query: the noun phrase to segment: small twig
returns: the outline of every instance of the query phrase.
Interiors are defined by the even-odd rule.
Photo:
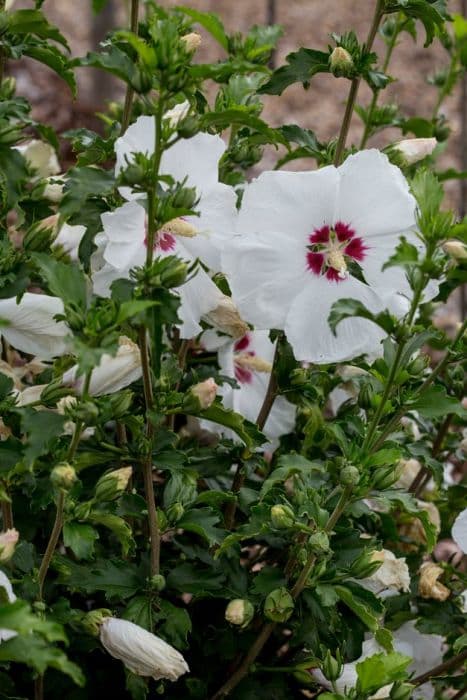
[[[462,688],[453,696],[452,696],[451,700],[459,700],[464,697],[464,696],[467,692],[467,685]]]
[[[463,663],[467,658],[467,650],[466,650],[424,673],[409,682],[418,687],[433,678],[447,673],[455,669]]]
[[[4,529],[12,529],[14,526],[13,514],[11,501],[1,501],[2,520]]]
[[[39,599],[41,600],[43,596],[43,587],[51,561],[57,545],[61,532],[63,524],[63,518],[65,498],[65,492],[61,489],[60,489],[57,501],[55,519],[53,527],[47,546],[46,550],[41,563],[38,576],[39,588]]]
[[[445,437],[449,429],[454,414],[448,414],[440,427],[433,443],[432,452],[432,457],[436,457],[441,449]],[[409,492],[418,495],[421,493],[427,481],[431,478],[431,473],[427,468],[423,466],[418,473],[409,487]]]

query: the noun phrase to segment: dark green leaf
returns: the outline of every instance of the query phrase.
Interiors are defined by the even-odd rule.
[[[318,51],[306,48],[301,48],[296,52],[292,52],[286,56],[287,65],[281,67],[273,72],[268,82],[259,89],[259,93],[279,95],[291,84],[299,82],[308,88],[309,82],[314,75],[320,72],[329,72],[329,53]]]
[[[359,317],[367,319],[371,321],[380,327],[388,333],[391,333],[394,329],[395,322],[389,312],[385,311],[375,314],[368,310],[366,306],[361,302],[355,299],[343,298],[333,303],[328,319],[329,325],[334,335],[336,335],[336,328],[339,323],[345,319],[353,317]]]
[[[203,12],[184,6],[177,6],[177,9],[188,15],[194,21],[198,23],[206,29],[227,52],[229,48],[229,41],[223,25],[220,19],[215,13]]]
[[[282,455],[278,460],[279,467],[275,469],[265,481],[262,486],[260,494],[263,499],[275,485],[279,483],[283,483],[288,479],[295,474],[299,474],[306,477],[318,474],[323,472],[323,466],[318,462],[312,462],[298,454]]]
[[[98,534],[94,528],[87,524],[75,522],[65,522],[63,529],[63,535],[64,545],[70,548],[78,559],[91,559],[94,553],[94,548],[95,542],[98,538]]]
[[[86,301],[87,295],[86,286],[86,279],[84,274],[77,265],[60,262],[45,253],[34,253],[31,257],[38,266],[43,277],[46,281],[49,289],[52,294],[62,299],[65,304],[72,303],[83,309],[86,307]]]
[[[374,692],[384,686],[399,680],[403,680],[407,678],[407,668],[412,661],[411,657],[402,654],[398,652],[392,652],[388,654],[376,654],[367,658],[363,661],[356,664],[356,668],[358,677],[358,690],[366,695]]]

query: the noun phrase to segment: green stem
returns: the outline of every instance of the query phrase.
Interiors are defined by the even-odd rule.
[[[3,529],[7,530],[8,529],[12,529],[14,526],[13,514],[11,501],[5,501],[7,500],[1,502],[1,506],[2,518]],[[6,489],[6,486],[3,486],[4,490]]]
[[[126,131],[129,125],[131,116],[132,107],[134,96],[134,90],[131,85],[127,85],[121,127],[120,135],[123,135]],[[131,0],[130,21],[130,31],[137,35],[138,32],[139,2],[139,0]]]
[[[346,142],[361,80],[360,76],[352,79],[349,95],[343,120],[335,152],[334,163],[336,167],[341,163],[344,155]],[[384,10],[384,0],[377,0],[372,23],[364,48],[365,50],[370,51],[374,41]]]
[[[39,599],[42,600],[43,594],[43,587],[52,558],[59,539],[63,524],[63,520],[65,497],[65,492],[61,489],[60,489],[57,501],[54,525],[50,536],[46,550],[41,563],[38,576],[39,588]]]

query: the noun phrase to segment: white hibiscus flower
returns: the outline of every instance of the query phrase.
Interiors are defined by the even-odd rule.
[[[203,334],[202,341],[206,349],[218,348],[218,359],[221,373],[237,380],[240,388],[235,388],[225,383],[219,388],[218,393],[222,398],[223,405],[234,410],[252,422],[256,421],[267,391],[276,346],[269,339],[269,331],[254,331],[247,333],[236,342],[222,340],[219,348],[219,339],[209,332]],[[296,407],[280,395],[275,401],[263,430],[267,438],[274,442],[282,435],[289,433],[294,428]],[[233,432],[209,421],[202,421],[203,427],[212,432],[216,432],[232,439],[238,439]]]
[[[465,553],[467,553],[467,507],[458,515],[453,525],[452,530],[452,538],[461,549]]]
[[[130,269],[144,265],[146,257],[146,241],[147,237],[146,210],[136,201],[130,201],[113,211],[102,215],[103,231],[96,240],[104,263],[93,275],[94,291],[100,295],[107,296],[112,282],[116,279],[128,277]],[[178,312],[181,320],[180,333],[182,338],[192,338],[201,332],[200,319],[216,309],[222,304],[225,297],[202,268],[198,268],[195,274],[186,282],[176,289],[181,298],[181,305]],[[166,228],[158,233],[155,248],[155,255],[162,257],[176,255],[191,264],[196,258],[187,247],[188,238],[174,235],[174,227],[170,221]],[[177,220],[183,226],[183,220]]]
[[[25,293],[17,305],[16,298],[0,299],[0,320],[7,323],[0,326],[0,332],[10,344],[20,351],[37,356],[41,359],[50,359],[65,353],[67,349],[66,338],[70,332],[64,321],[57,322],[53,317],[57,314],[63,314],[64,310],[62,301],[57,298],[41,294]]]
[[[0,570],[0,605],[3,603],[14,603],[17,599],[12,587],[11,583],[6,575]],[[4,628],[0,628],[0,643],[3,641],[7,641],[18,635],[16,631]]]
[[[236,217],[236,196],[233,188],[218,182],[218,163],[226,147],[220,136],[203,133],[199,133],[190,139],[182,139],[164,152],[161,160],[160,173],[172,176],[175,180],[180,182],[187,178],[187,186],[196,188],[199,201],[197,208],[199,216],[187,217],[187,221],[197,229],[199,235],[185,242],[186,248],[194,258],[198,257],[213,271],[220,270],[220,255],[219,248],[222,244],[222,236],[234,230]],[[133,154],[139,152],[151,155],[154,151],[155,137],[154,117],[142,116],[126,130],[125,135],[116,140],[116,174],[126,167],[127,162],[131,162]],[[141,193],[134,193],[129,187],[121,188],[122,195],[129,200],[142,197]],[[173,114],[167,113],[169,119]]]
[[[385,333],[374,324],[362,318],[346,319],[338,325],[335,337],[327,324],[332,303],[342,298],[355,298],[375,313],[387,306],[395,313],[405,313],[411,293],[404,271],[396,266],[382,272],[382,266],[394,251],[401,235],[420,245],[414,233],[416,205],[401,171],[390,163],[385,155],[373,149],[351,156],[339,167],[330,166],[314,172],[266,172],[246,187],[237,225],[238,233],[222,253],[222,267],[228,277],[234,300],[245,319],[260,329],[273,328],[284,329],[297,359],[318,363],[341,362],[361,354],[377,352]],[[354,275],[359,269],[366,280],[366,285]]]

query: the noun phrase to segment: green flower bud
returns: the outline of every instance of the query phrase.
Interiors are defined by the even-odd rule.
[[[177,287],[183,284],[186,280],[188,268],[186,263],[174,257],[172,262],[161,271],[160,278],[161,285],[169,289],[170,288]]]
[[[157,516],[159,528],[160,532],[163,533],[167,530],[168,526],[168,522],[167,517],[163,510],[159,509],[157,509]]]
[[[380,568],[381,564],[379,560],[375,561],[374,556],[374,552],[371,550],[364,550],[352,563],[350,569],[351,576],[358,579],[363,578],[367,578]]]
[[[303,686],[309,686],[316,685],[316,680],[311,673],[305,670],[296,670],[292,674],[297,681]]]
[[[289,506],[285,505],[275,505],[271,507],[270,513],[271,521],[274,528],[279,529],[284,529],[292,527],[294,525],[295,519],[294,512]]]
[[[78,404],[74,411],[74,419],[82,421],[87,425],[92,425],[97,419],[99,414],[99,410],[97,406],[91,401],[85,401]]]
[[[322,664],[322,671],[324,675],[328,680],[332,682],[337,680],[340,676],[342,672],[342,667],[343,667],[339,652],[338,650],[336,654],[336,658],[332,656],[328,649]]]
[[[110,501],[116,499],[124,492],[127,487],[132,474],[132,467],[124,467],[103,475],[98,481],[96,485],[94,500],[101,502]]]
[[[185,510],[182,504],[178,502],[175,502],[168,507],[166,511],[166,515],[169,523],[174,524],[178,522],[182,517],[185,511]]]
[[[61,379],[49,383],[42,391],[41,396],[41,401],[45,406],[50,407],[54,407],[59,401],[65,397],[70,395],[70,387],[64,387],[61,382]]]
[[[192,209],[196,203],[198,198],[196,188],[181,187],[173,194],[171,202],[173,207],[177,209]]]
[[[341,470],[340,475],[340,481],[342,485],[347,486],[353,486],[358,484],[360,477],[359,470],[355,466],[351,465],[347,465]]]
[[[47,605],[42,601],[35,601],[33,604],[33,609],[39,613],[44,613],[47,609]]]
[[[87,633],[93,636],[99,636],[100,627],[105,619],[112,616],[111,610],[106,609],[97,609],[91,611],[84,615],[81,621],[81,625]]]
[[[412,697],[412,693],[415,687],[409,683],[400,682],[400,681],[393,684],[389,696],[393,700],[408,700]]]
[[[348,51],[342,47],[338,46],[332,52],[329,59],[329,65],[331,73],[336,77],[344,77],[351,78],[355,76],[355,66],[352,57]]]
[[[28,252],[44,252],[49,251],[52,244],[57,234],[57,228],[58,215],[53,215],[31,226],[26,233],[23,239],[23,247]]]
[[[199,130],[199,122],[196,116],[189,116],[182,121],[179,125],[177,129],[180,136],[187,139],[193,137]]]
[[[5,77],[1,85],[0,92],[2,100],[7,100],[13,97],[16,90],[16,79],[13,77]]]
[[[373,487],[377,490],[384,490],[390,488],[399,478],[403,469],[400,465],[383,467],[376,469],[373,476]]]
[[[254,607],[251,602],[245,599],[234,599],[229,602],[225,611],[225,618],[230,624],[238,626],[241,628],[246,628],[254,617]]]
[[[74,518],[77,520],[86,520],[90,513],[92,506],[92,501],[86,501],[88,502],[83,502],[76,505],[74,509]]]
[[[329,538],[326,532],[322,531],[319,531],[312,534],[308,540],[308,544],[310,549],[317,554],[326,554],[329,550]]]
[[[281,587],[272,591],[267,597],[264,604],[264,613],[267,618],[275,622],[284,622],[288,620],[292,614],[294,609],[294,600],[291,595],[285,587]]]
[[[361,387],[358,396],[357,402],[359,407],[365,409],[371,408],[373,406],[375,393],[373,388],[370,382],[365,382]]]
[[[165,588],[166,584],[166,580],[164,576],[160,574],[156,574],[151,577],[150,581],[150,585],[152,589],[158,592],[162,591]]]
[[[66,463],[63,463],[56,466],[51,473],[51,480],[54,486],[65,491],[69,491],[77,481],[77,477],[75,469],[70,465]]]
[[[412,360],[408,365],[407,370],[412,376],[417,376],[424,372],[429,364],[429,359],[427,355],[419,355]]]
[[[120,173],[119,181],[120,179],[121,184],[132,186],[138,185],[144,183],[146,174],[144,167],[141,165],[136,163],[132,163]]]

